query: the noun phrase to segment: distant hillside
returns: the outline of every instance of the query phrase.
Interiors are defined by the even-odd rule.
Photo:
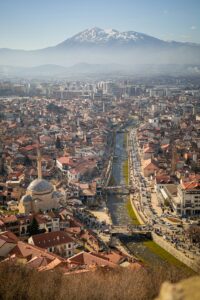
[[[183,76],[185,75],[200,76],[200,65],[180,65],[168,64],[162,65],[141,64],[130,66],[119,64],[98,64],[80,63],[67,67],[56,65],[51,64],[32,67],[17,67],[0,65],[0,78],[8,78],[12,77],[27,78],[56,78],[73,78],[82,77],[82,79],[86,75],[94,77],[100,75],[114,76],[119,75],[143,75],[147,76],[162,75],[167,75],[174,76],[179,75]]]

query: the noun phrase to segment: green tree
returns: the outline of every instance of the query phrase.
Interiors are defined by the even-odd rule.
[[[27,166],[28,166],[32,165],[32,161],[31,160],[28,156],[29,155],[26,155],[24,160],[24,164]]]
[[[39,225],[35,217],[34,216],[30,224],[29,232],[31,236],[37,234],[41,233],[40,232],[39,227]]]
[[[57,135],[56,142],[55,144],[57,149],[61,149],[62,148],[61,143],[61,141],[59,137]]]

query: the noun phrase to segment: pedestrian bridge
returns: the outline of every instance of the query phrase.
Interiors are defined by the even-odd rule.
[[[105,191],[111,194],[115,194],[128,195],[131,193],[132,193],[136,190],[130,185],[120,185],[116,186],[110,186],[104,187],[104,191]]]
[[[127,235],[140,234],[145,235],[151,233],[152,229],[150,226],[144,226],[128,225],[114,225],[116,226],[112,226],[111,234],[123,234]]]
[[[108,186],[103,189],[108,190],[123,189],[125,188],[128,189],[132,187],[128,185],[129,186],[125,185],[119,185],[115,186]]]

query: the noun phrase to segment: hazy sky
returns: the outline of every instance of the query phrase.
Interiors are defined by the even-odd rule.
[[[6,47],[10,48],[29,49],[36,49],[54,45],[59,43],[77,33],[85,29],[97,26],[104,29],[113,28],[121,31],[132,30],[145,33],[166,40],[171,40],[195,42],[200,43],[200,0],[97,0],[0,0],[0,48]]]

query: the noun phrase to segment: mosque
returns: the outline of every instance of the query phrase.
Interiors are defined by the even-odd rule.
[[[38,178],[31,182],[28,187],[25,195],[21,198],[18,206],[19,212],[20,213],[36,213],[42,211],[48,211],[52,209],[55,209],[59,207],[59,202],[64,199],[62,198],[64,197],[60,192],[56,191],[55,187],[48,181],[43,179],[42,178],[41,156],[39,151],[38,149],[37,166],[38,174]]]

